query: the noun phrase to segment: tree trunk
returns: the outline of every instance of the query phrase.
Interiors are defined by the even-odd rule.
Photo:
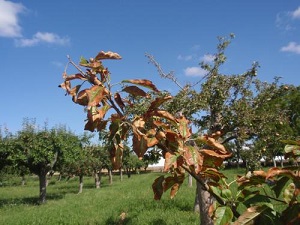
[[[79,190],[78,194],[82,193],[83,189],[83,175],[79,175]]]
[[[101,172],[97,171],[95,171],[95,186],[98,190],[100,188],[101,182]]]
[[[123,181],[123,171],[121,167],[119,170],[120,177],[120,181]]]
[[[282,168],[284,167],[283,160],[283,156],[280,156],[281,169]]]
[[[57,181],[61,181],[62,176],[60,172],[57,179]]]
[[[197,182],[197,192],[200,209],[200,225],[212,225],[214,224],[212,219],[209,215],[209,208],[215,199],[210,195],[210,193],[204,190],[199,182]]]
[[[109,183],[111,185],[113,181],[112,176],[112,170],[110,169],[108,169]]]
[[[21,178],[22,178],[21,185],[24,186],[25,186],[26,182],[25,175],[22,175]]]
[[[39,203],[42,204],[46,202],[46,194],[47,180],[47,176],[46,178],[47,173],[43,171],[41,171],[39,175],[39,184],[40,188]]]
[[[273,166],[276,167],[277,167],[277,165],[275,157],[272,157],[273,162]]]
[[[188,180],[188,186],[191,187],[192,187],[193,179],[193,178],[189,173]]]
[[[197,182],[196,187],[197,185],[195,198],[194,207],[194,212],[196,213],[200,213],[200,205],[199,198],[198,193],[199,195],[198,190],[198,185],[201,185],[199,184],[198,183],[197,181],[196,184]]]
[[[131,170],[128,168],[126,168],[126,170],[128,178],[132,177],[131,176]]]

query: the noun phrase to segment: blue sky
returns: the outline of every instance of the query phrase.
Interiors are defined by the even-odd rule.
[[[100,50],[117,52],[124,58],[119,61],[105,61],[104,65],[109,67],[113,83],[128,78],[143,78],[150,79],[161,89],[176,91],[176,86],[167,80],[162,80],[158,75],[154,66],[148,63],[145,53],[152,54],[161,65],[166,72],[173,71],[181,84],[197,82],[204,74],[198,65],[201,60],[211,60],[217,44],[217,36],[227,36],[233,32],[236,37],[227,51],[228,61],[222,68],[224,73],[241,73],[248,69],[254,61],[258,61],[261,66],[257,76],[262,80],[271,82],[275,76],[282,76],[282,83],[300,85],[299,73],[300,69],[300,0],[253,0],[249,1],[233,0],[229,1],[217,0],[109,0],[63,1],[59,0],[45,1],[28,0],[20,1],[0,0],[0,62],[1,88],[0,125],[14,132],[21,129],[23,117],[37,118],[38,124],[43,125],[46,120],[50,125],[64,124],[78,134],[83,133],[85,114],[80,106],[73,104],[69,96],[64,96],[64,91],[56,86],[62,82],[61,75],[67,62],[66,56],[70,55],[76,63],[82,55],[87,58],[95,56]]]

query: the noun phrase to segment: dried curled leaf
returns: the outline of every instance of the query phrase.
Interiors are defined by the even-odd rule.
[[[96,57],[95,56],[95,60],[111,59],[121,59],[122,57],[117,53],[116,53],[109,51],[108,52],[100,51]]]
[[[147,95],[147,93],[141,89],[136,86],[128,86],[126,87],[122,90],[134,96],[139,96],[146,97]]]
[[[132,79],[128,80],[123,80],[122,83],[129,83],[139,85],[150,89],[156,92],[160,92],[159,91],[156,87],[150,80],[144,79]]]

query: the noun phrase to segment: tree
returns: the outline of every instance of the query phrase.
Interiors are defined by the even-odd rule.
[[[151,149],[146,152],[143,157],[144,166],[144,170],[148,170],[147,169],[149,165],[158,163],[160,159],[162,156],[159,149],[156,147],[155,147]]]
[[[244,141],[257,135],[251,127],[258,128],[262,121],[252,127],[251,122],[255,122],[255,107],[259,105],[257,101],[249,103],[249,99],[254,100],[255,95],[250,91],[249,83],[259,90],[267,90],[275,85],[263,85],[253,80],[257,66],[255,63],[241,78],[243,91],[235,87],[240,85],[238,81],[240,77],[232,76],[230,80],[235,86],[220,91],[220,85],[229,83],[225,76],[219,73],[218,67],[225,62],[224,50],[229,42],[221,39],[213,66],[203,65],[209,72],[207,84],[203,86],[207,95],[191,95],[197,98],[206,96],[209,104],[195,103],[196,108],[192,107],[193,111],[187,111],[185,107],[178,111],[166,110],[165,103],[173,99],[180,101],[166,93],[160,92],[152,82],[148,80],[134,79],[122,81],[123,86],[121,91],[113,93],[111,89],[109,71],[103,66],[102,61],[106,59],[118,59],[122,58],[116,53],[110,52],[101,52],[94,58],[87,60],[81,57],[80,66],[76,65],[69,57],[69,63],[73,65],[78,69],[78,73],[69,75],[65,71],[63,75],[64,82],[60,86],[70,95],[75,103],[85,107],[87,114],[86,130],[100,132],[108,127],[107,139],[113,166],[118,169],[120,168],[124,149],[123,141],[127,141],[128,135],[132,135],[133,150],[141,159],[149,148],[156,146],[161,150],[165,160],[165,170],[170,172],[169,176],[159,176],[152,185],[155,199],[160,199],[163,193],[170,189],[171,199],[175,196],[181,185],[187,172],[197,180],[199,200],[203,202],[201,214],[201,219],[204,224],[225,224],[235,219],[244,222],[248,212],[239,213],[237,209],[238,201],[234,199],[222,173],[218,171],[224,160],[232,155],[222,144],[234,138],[239,140],[242,147]],[[195,113],[199,111],[199,107],[206,107],[210,115],[199,121],[210,126],[203,126],[209,134],[201,135],[192,132],[191,121],[197,122],[197,120],[187,119]],[[260,208],[250,208],[251,213],[257,216],[252,216],[251,221],[263,212]],[[231,114],[227,103],[228,97],[233,95],[234,104],[230,105],[236,114]],[[183,96],[187,93],[196,93],[188,86],[181,89]],[[246,110],[253,109],[248,112],[252,117],[241,118],[237,113],[242,110],[243,116],[247,116]],[[226,121],[223,112],[231,116],[231,120]],[[71,84],[77,81],[81,82],[72,88]],[[108,118],[106,118],[107,111],[113,111]],[[142,103],[143,107],[136,110],[136,106]],[[87,88],[81,84],[88,82]],[[273,92],[258,92],[267,93],[273,96]],[[79,66],[86,67],[85,72]]]
[[[11,159],[13,147],[13,136],[6,128],[4,132],[4,134],[0,128],[0,171],[2,171],[4,167],[12,165],[12,159]]]
[[[85,149],[88,153],[90,157],[89,159],[90,161],[90,165],[92,169],[95,179],[95,184],[96,188],[100,188],[102,175],[102,169],[108,169],[110,163],[109,154],[107,150],[104,146],[96,145],[89,145],[91,146],[86,146]]]
[[[123,160],[122,158],[123,163],[123,167],[126,171],[128,178],[130,178],[133,171],[137,174],[140,169],[140,168],[144,166],[144,161],[139,159],[135,153],[129,150],[131,149],[127,146],[126,146],[123,151]]]
[[[74,137],[74,134],[63,129],[57,129],[53,128],[49,130],[47,127],[40,129],[37,126],[34,120],[25,119],[24,121],[22,130],[17,133],[16,138],[16,142],[14,156],[15,160],[22,166],[26,166],[30,172],[36,174],[39,178],[39,184],[40,188],[39,201],[41,204],[46,202],[46,192],[47,180],[46,176],[54,167],[57,161],[59,156],[63,151],[67,151],[78,145],[78,141],[72,142],[70,137]]]

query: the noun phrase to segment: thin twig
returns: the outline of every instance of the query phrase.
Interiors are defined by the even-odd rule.
[[[67,55],[67,57],[69,61],[69,63],[73,65],[83,76],[87,76],[87,74],[82,71],[81,68],[76,65],[71,59],[69,55]]]
[[[155,60],[153,56],[147,53],[145,54],[146,56],[152,64],[156,67],[159,74],[162,78],[170,79],[171,80],[182,90],[184,90],[184,86],[183,88],[182,85],[180,85],[173,73],[174,72],[167,73],[169,74],[164,73],[159,63]]]

